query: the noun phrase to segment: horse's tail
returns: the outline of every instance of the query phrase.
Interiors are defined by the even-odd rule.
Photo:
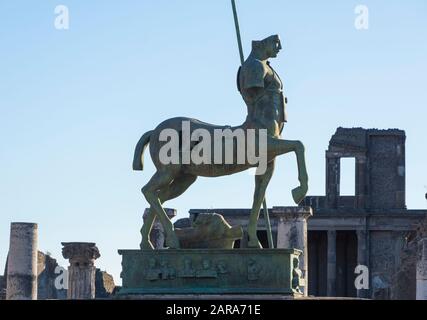
[[[151,136],[153,132],[154,131],[148,131],[141,137],[137,144],[135,148],[135,150],[133,162],[133,170],[141,171],[143,170],[144,158],[143,159],[144,152],[146,147],[150,141]]]

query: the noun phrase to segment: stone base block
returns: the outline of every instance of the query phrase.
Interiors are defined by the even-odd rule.
[[[170,294],[193,295],[248,295],[261,294],[297,296],[301,295],[299,288],[301,272],[298,267],[298,261],[301,251],[294,249],[187,249],[169,250],[119,250],[119,254],[122,255],[122,288],[118,295],[128,297],[146,295],[166,295]]]

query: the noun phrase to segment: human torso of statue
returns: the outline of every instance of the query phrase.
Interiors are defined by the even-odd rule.
[[[275,136],[280,135],[283,125],[287,120],[286,111],[286,100],[283,94],[283,84],[280,78],[268,62],[249,58],[242,66],[239,72],[238,82],[240,91],[248,109],[248,114],[246,122],[247,127],[266,128],[269,134]]]

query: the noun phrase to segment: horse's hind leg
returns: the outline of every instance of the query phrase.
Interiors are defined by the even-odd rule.
[[[168,187],[161,190],[160,190],[159,194],[159,198],[160,198],[162,203],[175,198],[181,195],[196,181],[197,177],[192,175],[185,174],[177,177],[173,181]]]
[[[157,171],[147,184],[142,188],[142,192],[150,205],[150,210],[149,217],[147,217],[147,227],[142,229],[142,235],[143,241],[149,238],[149,232],[151,229],[152,224],[156,215],[160,221],[164,229],[166,237],[166,241],[167,245],[171,248],[179,248],[179,243],[177,238],[174,232],[174,228],[172,223],[163,208],[159,193],[159,190],[166,188],[171,184],[175,177],[172,171]]]
[[[274,171],[274,167],[275,163],[273,161],[267,164],[267,169],[264,175],[257,175],[255,178],[256,183],[255,186],[254,198],[248,226],[248,247],[253,248],[262,248],[257,236],[257,225],[260,211],[262,203],[264,200],[267,187],[270,181]]]
[[[155,211],[150,207],[146,217],[145,217],[143,225],[141,229],[142,240],[140,246],[141,249],[154,249],[154,247],[152,243],[151,244],[150,236],[152,228],[156,215]]]
[[[185,192],[188,188],[190,186],[196,181],[197,177],[190,175],[183,175],[174,179],[172,183],[168,186],[158,191],[158,196],[162,204],[167,201],[175,198],[179,196]],[[156,216],[155,212],[151,207],[146,218],[143,226],[141,230],[141,234],[143,235],[141,245],[140,244],[141,249],[153,249],[149,236]]]

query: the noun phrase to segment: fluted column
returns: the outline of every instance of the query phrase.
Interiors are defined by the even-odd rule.
[[[6,300],[37,300],[37,251],[38,229],[38,225],[34,223],[11,223],[10,239],[10,243],[7,270],[7,279]]]
[[[62,243],[63,247],[62,252],[64,258],[69,259],[70,265],[68,269],[68,290],[67,295],[68,299],[95,299],[95,282],[96,268],[94,264],[95,260],[100,257],[99,251],[94,242],[93,243],[73,242],[75,243]]]

